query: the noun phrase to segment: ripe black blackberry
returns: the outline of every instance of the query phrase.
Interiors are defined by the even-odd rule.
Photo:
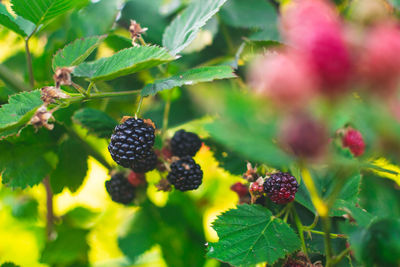
[[[154,132],[155,130],[153,126],[147,123],[142,119],[129,118],[124,122],[116,126],[111,137],[111,141],[108,147],[110,153],[115,162],[124,167],[129,168],[133,166],[134,162],[142,159],[149,155],[154,144],[155,136]]]
[[[167,178],[170,183],[174,185],[177,190],[184,191],[197,189],[202,183],[203,173],[199,165],[189,156],[185,156],[171,164],[171,170],[168,175]]]
[[[199,138],[197,134],[190,132],[186,132],[186,131],[182,129],[176,132],[171,140],[171,148],[173,155],[175,155],[179,157],[188,156],[192,156],[192,157],[197,153],[200,148],[202,144],[202,142],[200,138]]]
[[[146,157],[142,158],[139,159],[134,162],[132,166],[132,170],[137,173],[145,173],[152,170],[156,168],[158,161],[157,155],[156,155],[154,151],[151,150],[149,154]]]
[[[107,191],[111,197],[113,201],[124,204],[128,204],[134,199],[135,195],[135,188],[125,177],[123,173],[115,173],[111,178],[111,179],[105,182],[105,186]]]
[[[296,178],[289,173],[278,172],[278,173],[271,174],[269,178],[263,183],[264,191],[273,202],[279,204],[285,204],[293,201],[298,188],[298,184]]]

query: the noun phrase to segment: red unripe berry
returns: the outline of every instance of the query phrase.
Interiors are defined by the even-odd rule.
[[[357,157],[362,155],[364,153],[365,149],[365,143],[361,133],[358,131],[354,129],[350,128],[345,133],[342,140],[343,142],[343,146],[349,148],[352,154]]]
[[[245,197],[249,192],[247,187],[243,184],[239,182],[238,182],[234,184],[230,187],[230,189],[238,194],[239,198]]]
[[[143,173],[137,173],[133,171],[132,170],[129,174],[128,179],[129,182],[135,187],[139,186],[140,184],[144,183],[145,180],[143,179],[145,178]]]

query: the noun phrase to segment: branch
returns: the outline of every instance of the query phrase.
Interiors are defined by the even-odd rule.
[[[49,177],[46,177],[43,181],[46,191],[46,205],[47,209],[46,220],[46,227],[47,239],[49,240],[51,237],[53,230],[54,217],[53,202],[53,193],[50,184]]]
[[[134,95],[140,93],[141,90],[139,89],[137,90],[128,91],[112,92],[107,92],[95,93],[88,95],[84,96],[80,94],[68,94],[73,97],[62,100],[63,101],[71,103],[78,102],[80,102],[84,100],[98,99],[105,98],[114,97],[125,96]]]
[[[29,38],[26,38],[25,41],[25,46],[26,58],[28,71],[29,79],[30,84],[33,89],[34,86],[34,76],[33,72],[32,59],[29,47]]]

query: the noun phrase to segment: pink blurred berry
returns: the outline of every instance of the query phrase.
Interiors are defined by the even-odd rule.
[[[304,114],[300,114],[285,120],[281,126],[280,134],[279,138],[281,143],[294,154],[297,156],[307,158],[316,158],[322,155],[326,148],[329,140],[326,129],[324,124]]]
[[[262,193],[263,191],[264,190],[262,184],[261,186],[258,182],[254,182],[250,185],[250,189],[249,190],[254,193]]]
[[[230,187],[230,189],[238,194],[239,198],[245,197],[248,193],[249,192],[247,187],[243,184],[239,182],[238,182],[234,184]]]
[[[384,23],[375,27],[369,32],[365,41],[365,49],[360,63],[362,76],[363,76],[371,88],[378,90],[385,95],[389,94],[395,90],[399,81],[400,69],[400,31],[399,26],[391,23]]]
[[[252,86],[255,88],[256,92],[269,98],[275,104],[282,107],[289,108],[301,106],[307,103],[307,102],[314,94],[316,86],[311,69],[306,59],[298,54],[285,52],[278,53],[270,53],[265,56],[256,63],[253,66],[250,76]]]
[[[342,24],[337,13],[334,9],[327,1],[317,0],[304,0],[302,1],[296,1],[294,5],[288,11],[283,14],[282,25],[283,34],[290,44],[299,50],[306,57],[313,69],[314,74],[318,79],[321,91],[329,95],[333,95],[346,89],[352,73],[352,60],[342,27]]]
[[[350,128],[348,129],[347,129],[344,135],[342,140],[343,144],[343,146],[349,148],[352,154],[357,157],[362,155],[364,153],[365,149],[365,143],[362,134],[358,131],[354,129]]]

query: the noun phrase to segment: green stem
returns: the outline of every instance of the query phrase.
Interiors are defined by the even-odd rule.
[[[75,102],[79,102],[83,100],[98,99],[104,98],[115,97],[125,96],[134,95],[141,92],[140,88],[139,90],[126,91],[114,92],[108,92],[94,93],[89,96],[83,96],[79,94],[70,94],[72,97],[65,100],[71,103]]]
[[[309,232],[316,234],[323,235],[327,234],[326,233],[321,231],[309,229],[307,229],[304,227],[303,226],[303,230]],[[330,233],[329,232],[330,238],[334,239],[339,238],[348,238],[344,235],[342,234],[338,234]]]
[[[285,213],[287,210],[289,206],[290,205],[286,205],[279,213],[274,216],[276,217],[280,217],[285,214]]]
[[[302,249],[307,258],[308,258],[307,248],[305,243],[304,234],[303,224],[302,224],[300,219],[295,209],[293,207],[292,209],[292,213],[294,217],[295,223],[298,229],[299,234],[302,246]]]
[[[79,95],[88,96],[86,92],[81,86],[77,84],[72,82],[72,86],[81,94]]]
[[[164,140],[166,136],[166,132],[168,128],[169,114],[170,110],[171,102],[172,91],[170,89],[167,95],[167,99],[164,110],[163,119],[162,137],[162,140]]]
[[[94,83],[95,82],[91,81],[87,89],[85,94],[88,96],[90,96],[90,94],[91,90],[94,85]]]
[[[26,84],[17,76],[9,70],[6,66],[2,65],[0,65],[0,79],[2,80],[7,84],[18,91],[29,91],[33,88],[30,88],[30,86]]]
[[[137,104],[136,116],[139,116],[140,114],[140,112],[143,100],[143,96],[141,94],[139,101],[138,106]]]
[[[318,214],[316,214],[314,220],[311,225],[302,227],[305,229],[303,230],[311,230],[316,227],[316,226],[318,222],[319,218]]]
[[[224,36],[228,49],[228,50],[230,54],[235,54],[235,51],[233,43],[230,35],[225,24],[224,23],[220,23],[223,36]]]
[[[47,209],[46,218],[46,228],[47,238],[48,240],[51,239],[52,231],[53,233],[54,218],[53,199],[53,194],[50,183],[49,178],[50,177],[46,177],[43,181],[44,187],[45,185],[46,195],[46,211]]]
[[[332,263],[334,265],[338,263],[349,253],[350,253],[351,249],[351,247],[350,246],[345,249],[339,254],[333,258]]]
[[[29,38],[26,38],[25,41],[25,46],[26,58],[28,71],[30,87],[31,86],[33,89],[34,85],[34,76],[33,72],[32,59],[29,47]]]
[[[322,225],[324,233],[324,242],[326,258],[326,267],[330,267],[333,266],[332,263],[332,256],[333,254],[331,242],[331,236],[330,231],[331,223],[329,217],[323,217],[322,220],[323,224]]]

